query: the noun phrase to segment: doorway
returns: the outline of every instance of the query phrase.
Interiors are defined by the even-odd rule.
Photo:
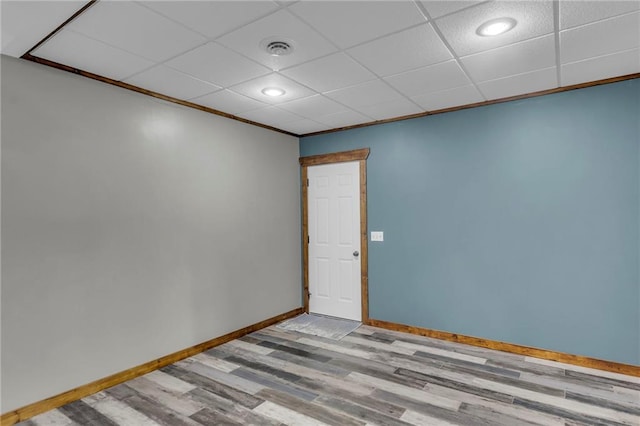
[[[301,158],[303,227],[304,309],[308,312],[365,322],[368,318],[368,270],[366,176],[366,160],[369,154],[369,148]]]

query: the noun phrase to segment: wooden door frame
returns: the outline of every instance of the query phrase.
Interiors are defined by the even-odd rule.
[[[361,304],[362,322],[366,323],[369,319],[368,310],[368,242],[367,219],[367,182],[366,161],[370,152],[370,148],[364,148],[353,150],[298,158],[301,166],[302,208],[303,286],[303,304],[305,313],[309,313],[309,257],[308,202],[308,167],[312,166],[357,161],[359,165],[360,186],[359,190],[360,200],[361,280]]]

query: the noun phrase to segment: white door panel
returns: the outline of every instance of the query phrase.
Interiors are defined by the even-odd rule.
[[[307,175],[309,179],[308,195],[309,263],[309,289],[310,295],[309,304],[310,312],[361,321],[361,302],[360,233],[359,162],[349,162],[308,167]]]

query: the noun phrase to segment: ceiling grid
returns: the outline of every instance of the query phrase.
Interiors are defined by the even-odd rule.
[[[2,53],[34,60],[157,97],[295,135],[303,135],[418,116],[560,90],[566,87],[619,78],[637,78],[640,71],[640,1],[504,0],[479,0],[299,1],[106,1],[59,1],[2,1]],[[502,17],[506,32],[493,36],[480,35],[482,25]],[[265,48],[268,41],[282,41],[289,46],[284,55],[275,57]],[[507,28],[506,22],[516,22],[512,28]]]

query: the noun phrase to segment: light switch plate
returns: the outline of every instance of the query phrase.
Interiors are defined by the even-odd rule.
[[[383,231],[372,231],[371,234],[371,241],[384,241],[384,235]]]

